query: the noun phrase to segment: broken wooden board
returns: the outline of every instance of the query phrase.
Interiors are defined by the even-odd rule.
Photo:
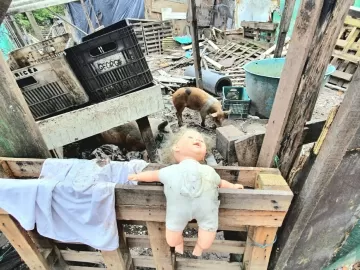
[[[262,144],[265,136],[265,132],[259,132],[254,134],[248,135],[244,135],[238,138],[239,139],[234,142],[236,155],[238,162],[239,166],[246,166],[255,167],[257,162]],[[320,136],[323,130],[325,124],[325,120],[313,120],[315,121],[310,121],[305,125],[304,130],[303,144],[307,144],[309,143],[316,142]]]

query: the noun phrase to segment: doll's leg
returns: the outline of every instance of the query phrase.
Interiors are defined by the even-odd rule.
[[[168,229],[166,229],[166,238],[167,242],[170,247],[175,247],[175,251],[181,254],[183,254],[184,247],[183,240],[182,231],[178,232],[176,231],[172,231]]]
[[[215,239],[216,235],[216,231],[214,232],[202,230],[200,227],[198,233],[198,238],[197,242],[193,251],[193,255],[196,256],[201,256],[203,250],[209,249]]]

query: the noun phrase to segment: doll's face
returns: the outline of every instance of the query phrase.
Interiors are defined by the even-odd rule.
[[[200,161],[204,160],[206,153],[206,146],[204,142],[204,138],[202,137],[200,133],[193,131],[186,131],[185,133],[176,144],[173,149],[174,151],[175,158],[177,162],[181,162],[184,158],[192,158],[198,161]]]

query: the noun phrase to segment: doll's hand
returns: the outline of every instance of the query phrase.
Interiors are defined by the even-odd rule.
[[[234,184],[234,189],[244,189],[244,186],[240,184]]]
[[[136,181],[137,179],[137,174],[129,174],[128,176],[128,180],[132,181]]]

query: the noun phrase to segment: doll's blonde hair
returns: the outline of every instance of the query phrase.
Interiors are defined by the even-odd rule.
[[[194,129],[185,127],[183,127],[176,133],[172,134],[169,138],[159,150],[160,158],[160,162],[163,164],[175,164],[176,162],[175,157],[174,159],[173,147],[187,131],[191,131],[199,133],[204,138],[204,142],[206,146],[207,152],[207,154],[211,153],[211,151],[212,147],[213,149],[214,143],[213,139],[209,136]]]

